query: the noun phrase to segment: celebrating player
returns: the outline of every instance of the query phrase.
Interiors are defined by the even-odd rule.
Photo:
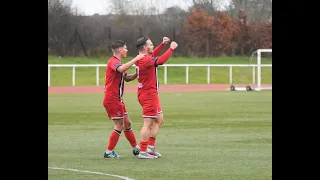
[[[122,131],[124,130],[125,136],[130,143],[133,148],[133,154],[138,155],[140,150],[137,144],[135,135],[131,128],[131,123],[123,101],[124,81],[129,81],[134,80],[137,76],[137,74],[133,74],[129,75],[126,72],[132,65],[140,60],[145,55],[138,55],[130,61],[124,64],[121,63],[121,60],[126,57],[128,52],[127,48],[126,43],[120,40],[118,40],[112,43],[111,48],[113,52],[113,56],[108,61],[106,69],[105,80],[105,93],[103,103],[109,118],[114,121],[114,129],[110,135],[106,151],[105,150],[104,157],[107,158],[121,158],[122,156],[118,155],[113,151],[118,141]]]
[[[151,40],[147,37],[142,37],[137,40],[136,46],[139,52],[139,55],[143,55],[146,56],[135,63],[136,67],[136,71],[138,82],[138,99],[141,106],[143,110],[142,115],[144,119],[144,123],[141,130],[140,139],[140,152],[137,158],[146,159],[152,159],[160,157],[162,155],[156,151],[155,146],[156,137],[161,126],[163,122],[163,116],[160,104],[158,92],[159,83],[158,82],[157,66],[165,63],[169,58],[174,50],[179,45],[175,42],[171,42],[170,47],[165,53],[158,58],[156,57],[164,46],[166,44],[171,40],[166,37],[163,38],[163,42],[158,46],[154,50],[154,46]]]

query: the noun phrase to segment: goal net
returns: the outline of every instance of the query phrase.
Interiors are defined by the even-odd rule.
[[[252,80],[253,81],[239,84],[230,84],[230,90],[233,91],[255,91],[268,90],[272,90],[272,49],[259,49],[253,53],[249,62],[249,64],[242,73],[241,72],[238,78],[247,79],[249,78],[244,78],[244,74],[246,76],[251,73],[247,73],[249,69],[253,69],[252,70]]]

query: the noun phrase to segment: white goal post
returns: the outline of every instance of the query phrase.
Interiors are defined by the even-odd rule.
[[[257,88],[256,86],[255,91],[268,90],[272,90],[272,86],[270,87],[261,87],[261,53],[266,52],[272,52],[272,49],[258,49],[257,52],[257,65],[258,65],[257,69],[258,67],[257,72],[258,79]]]
[[[256,64],[257,70],[257,84],[252,84],[256,87],[255,88],[250,85],[248,85],[245,87],[236,87],[236,86],[231,84],[230,89],[232,91],[255,91],[268,90],[272,90],[272,85],[263,85],[261,81],[261,75],[262,77],[261,71],[261,67],[264,66],[272,67],[272,64],[266,64],[262,65],[261,62],[261,57],[262,53],[272,53],[272,49],[258,49],[257,51],[253,52],[250,62],[251,64],[251,61],[254,56],[254,54],[257,54],[257,66]]]

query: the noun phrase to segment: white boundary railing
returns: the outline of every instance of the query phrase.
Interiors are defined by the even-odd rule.
[[[189,67],[207,67],[207,84],[210,84],[210,71],[211,67],[229,67],[229,83],[232,84],[232,67],[252,67],[252,84],[255,84],[255,74],[256,70],[255,70],[258,65],[240,64],[165,64],[158,67],[164,67],[164,84],[167,84],[167,68],[170,67],[186,67],[186,84],[190,83],[189,82]],[[96,67],[96,86],[99,86],[99,67],[106,67],[106,64],[48,64],[48,87],[50,87],[50,81],[51,71],[50,73],[51,67],[71,67],[72,69],[72,86],[75,86],[76,77],[75,73],[76,71],[76,67]],[[272,64],[261,64],[260,68],[261,67],[272,67]],[[258,68],[258,76],[261,75],[261,70],[262,69]],[[258,83],[261,83],[261,77],[258,77]]]

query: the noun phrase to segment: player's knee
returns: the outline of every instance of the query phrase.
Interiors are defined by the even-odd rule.
[[[158,124],[162,124],[164,120],[163,118],[157,118],[157,122]]]
[[[144,118],[144,125],[143,123],[144,128],[152,130],[151,129],[153,124],[155,120],[155,118]]]
[[[114,129],[119,130],[117,131],[121,131],[125,128],[124,127],[123,125],[117,125],[119,124],[115,125],[114,124]]]
[[[130,128],[132,123],[131,122],[130,120],[126,122],[124,122],[124,129],[129,129]]]
[[[152,125],[146,124],[144,124],[144,128],[150,131],[151,131],[152,127]]]
[[[119,130],[117,131],[122,131],[124,129],[123,120],[115,120],[114,123],[114,129]]]
[[[159,125],[162,126],[163,122],[164,122],[162,118],[160,121],[159,119]]]
[[[162,125],[164,121],[163,114],[161,113],[162,114],[158,114],[158,118],[156,120],[157,124],[159,124],[161,126]]]

